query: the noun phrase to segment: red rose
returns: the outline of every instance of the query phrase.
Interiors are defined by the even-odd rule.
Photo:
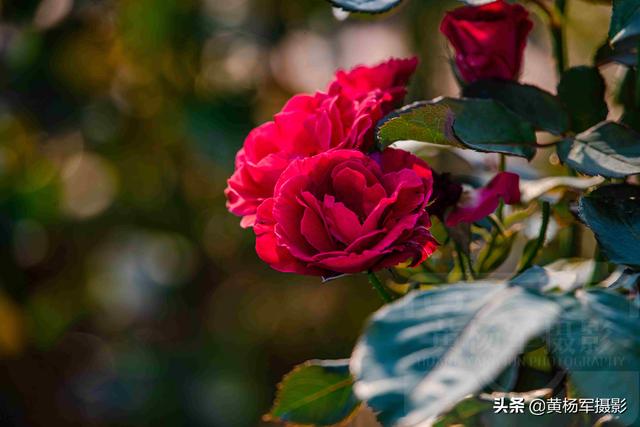
[[[462,199],[446,217],[446,226],[454,226],[461,222],[472,223],[486,217],[495,211],[498,206],[501,198],[505,204],[515,204],[520,202],[519,177],[516,173],[502,172],[496,175],[486,186],[466,193]]]
[[[527,36],[533,25],[532,21],[528,19],[528,13],[525,8],[518,4],[509,4],[502,0],[479,6],[471,6],[461,7],[447,13],[441,24],[441,31],[449,40],[456,51],[455,62],[460,75],[467,83],[480,79],[495,78],[513,80],[519,76]]]
[[[334,82],[330,84],[328,93],[319,92],[314,95],[298,95],[289,100],[281,112],[275,115],[274,121],[263,124],[250,133],[236,156],[235,171],[229,180],[225,192],[228,210],[242,218],[242,227],[253,227],[257,207],[266,199],[272,196],[276,180],[292,160],[311,156],[332,149],[349,148],[367,151],[373,143],[373,129],[376,122],[395,107],[405,94],[404,85],[416,66],[416,59],[406,60],[391,60],[374,68],[358,67],[349,73],[339,72]]]
[[[256,208],[267,198],[272,196],[275,184],[280,175],[293,159],[307,157],[334,148],[366,148],[365,136],[373,126],[370,108],[358,112],[354,103],[340,95],[331,96],[323,93],[319,93],[314,96],[300,95],[293,97],[275,117],[274,121],[266,123],[251,131],[236,156],[235,171],[228,181],[228,186],[225,191],[228,210],[242,218],[241,226],[245,227],[254,226]]]
[[[254,230],[257,236],[256,249],[259,256],[276,270],[295,273],[329,276],[339,273],[353,273],[390,267],[409,259],[415,264],[421,262],[435,250],[436,243],[429,232],[430,222],[426,209],[432,190],[432,174],[426,163],[408,152],[394,149],[389,149],[370,157],[356,150],[334,150],[308,158],[294,161],[279,178],[273,198],[267,199],[258,209]]]
[[[372,67],[362,66],[358,66],[349,71],[339,70],[336,74],[334,81],[329,85],[329,93],[335,88],[351,99],[356,100],[361,100],[370,95],[371,92],[379,91],[390,95],[390,100],[395,108],[403,100],[406,93],[406,85],[417,67],[418,61],[416,57],[407,59],[392,59]]]

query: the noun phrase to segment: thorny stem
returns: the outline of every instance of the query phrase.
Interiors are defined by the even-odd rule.
[[[550,214],[550,206],[549,202],[544,201],[542,205],[542,222],[540,230],[534,247],[532,251],[530,251],[525,261],[522,266],[518,271],[518,274],[520,274],[531,266],[535,258],[544,244],[547,232]]]
[[[389,293],[386,288],[379,279],[373,271],[368,271],[368,277],[369,281],[378,294],[382,300],[386,303],[392,302],[394,299]]]

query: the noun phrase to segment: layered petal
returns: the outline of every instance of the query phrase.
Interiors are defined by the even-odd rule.
[[[447,226],[454,226],[462,222],[471,223],[478,221],[494,212],[502,199],[505,204],[515,204],[520,202],[519,178],[518,175],[508,172],[501,172],[494,177],[486,186],[472,191],[464,195],[460,202],[447,216],[445,222]]]
[[[406,85],[417,64],[417,59],[406,59],[393,59],[373,67],[359,66],[350,71],[339,71],[327,92],[294,95],[271,121],[259,126],[249,133],[236,157],[235,171],[228,181],[225,191],[229,211],[243,218],[240,224],[244,227],[254,226],[257,207],[273,194],[275,185],[282,173],[293,160],[310,157],[330,150],[341,149],[354,149],[367,152],[374,142],[373,134],[375,123],[394,108],[404,98]]]
[[[479,79],[495,78],[509,80],[517,79],[522,65],[522,59],[527,37],[533,25],[525,8],[518,4],[510,4],[502,0],[498,0],[484,5],[461,7],[447,13],[441,24],[440,30],[449,40],[455,51],[455,61],[457,69],[462,79],[469,83]]]
[[[258,210],[255,229],[257,240],[256,249],[261,258],[278,270],[327,276],[385,268],[404,261],[420,262],[434,251],[436,244],[429,232],[429,215],[426,210],[432,190],[433,182],[431,171],[426,163],[409,153],[388,148],[383,153],[368,156],[357,150],[333,150],[307,158],[295,160],[282,174],[275,187],[274,196],[263,203]]]

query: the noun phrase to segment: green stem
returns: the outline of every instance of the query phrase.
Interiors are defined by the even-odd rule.
[[[462,274],[464,282],[469,280],[466,269],[465,264],[462,253],[459,249],[460,248],[456,247],[456,253],[460,270]]]
[[[497,218],[502,222],[503,218],[504,203],[501,198],[496,213]],[[500,154],[499,168],[499,172],[504,172],[506,169],[506,155],[504,154]]]
[[[556,66],[559,77],[563,73],[566,67],[566,55],[564,31],[564,24],[566,9],[566,0],[555,0],[555,13],[550,16],[550,25],[553,51],[556,61]]]
[[[492,214],[487,217],[487,218],[492,224],[493,225],[496,232],[502,235],[506,234],[505,233],[505,230],[504,225],[501,220]]]
[[[534,260],[543,246],[545,241],[549,221],[550,213],[550,206],[549,202],[544,201],[542,205],[542,222],[538,237],[535,243],[533,250],[529,252],[528,256],[522,266],[518,271],[518,275],[519,274],[531,267]]]
[[[459,266],[464,280],[467,281],[471,278],[471,279],[475,279],[475,272],[472,265],[470,257],[462,248],[461,245],[455,242],[455,249]]]
[[[466,266],[468,270],[468,274],[474,281],[476,278],[476,274],[475,272],[472,264],[470,255],[468,254],[463,253],[463,259],[465,262]]]
[[[386,303],[392,302],[395,299],[389,293],[386,288],[381,282],[373,271],[368,271],[368,279],[372,286],[377,292],[381,299]]]
[[[477,261],[477,269],[481,276],[485,271],[485,263],[491,254],[495,246],[496,242],[499,232],[497,228],[493,228],[490,239],[488,243],[488,247],[485,256]]]

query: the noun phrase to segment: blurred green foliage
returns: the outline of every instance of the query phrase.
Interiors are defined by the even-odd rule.
[[[0,1],[0,299],[0,417],[3,425],[30,426],[84,425],[255,426],[269,407],[278,379],[295,364],[312,356],[347,357],[366,315],[379,305],[363,283],[321,286],[316,279],[284,276],[271,271],[254,255],[252,232],[239,228],[237,219],[225,212],[223,190],[233,167],[233,158],[246,133],[278,108],[293,90],[273,80],[267,55],[292,26],[302,26],[313,13],[329,24],[335,20],[324,2],[159,0],[96,1],[91,0]]]
[[[368,314],[381,305],[363,277],[346,278],[324,285],[317,279],[274,273],[255,256],[252,231],[239,228],[239,220],[225,211],[223,191],[233,167],[233,158],[248,131],[274,114],[294,92],[322,90],[336,68],[398,56],[418,55],[422,62],[411,89],[411,99],[427,99],[455,91],[443,40],[436,36],[439,19],[456,1],[411,1],[386,16],[343,20],[324,0],[0,0],[0,418],[2,426],[255,426],[268,409],[278,381],[293,366],[310,358],[347,358]],[[531,43],[547,57],[542,28]],[[543,81],[550,68],[543,62],[538,69]],[[433,164],[455,169],[443,156]],[[592,21],[586,21],[584,33],[592,37]]]

